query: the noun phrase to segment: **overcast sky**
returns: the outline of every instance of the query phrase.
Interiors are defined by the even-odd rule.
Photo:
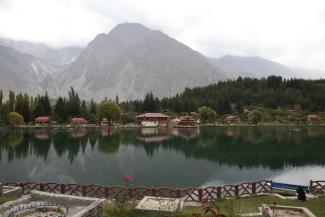
[[[18,40],[25,40],[35,42],[42,42],[53,47],[69,46],[73,45],[84,46],[98,34],[103,32],[107,33],[117,24],[123,22],[139,22],[153,29],[158,29],[206,55],[212,57],[219,57],[226,54],[250,56],[260,56],[274,60],[292,67],[304,67],[325,70],[325,0],[319,0],[173,0],[0,0],[0,36]]]

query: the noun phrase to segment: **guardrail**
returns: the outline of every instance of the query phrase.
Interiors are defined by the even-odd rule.
[[[315,181],[311,180],[310,183],[309,187],[310,193],[315,195],[324,194],[325,192],[325,181]]]
[[[231,197],[243,197],[256,195],[266,193],[272,193],[272,181],[265,180],[254,182],[250,182],[233,185],[217,186],[213,186],[201,188],[157,188],[139,187],[117,186],[96,185],[70,184],[35,182],[23,182],[15,183],[17,182],[3,183],[8,186],[18,186],[22,188],[24,194],[28,194],[32,190],[36,190],[53,193],[58,193],[72,195],[92,197],[113,199],[123,194],[127,195],[129,199],[139,200],[146,196],[155,196],[164,197],[183,198],[189,202],[193,202],[214,201],[222,198]]]

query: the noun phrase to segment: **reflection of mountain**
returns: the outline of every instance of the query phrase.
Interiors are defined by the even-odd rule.
[[[181,131],[157,130],[152,134],[147,131],[135,130],[124,130],[118,131],[109,136],[103,135],[100,131],[96,130],[89,131],[82,137],[76,137],[67,132],[59,131],[47,131],[49,139],[45,140],[35,138],[36,132],[28,131],[0,131],[0,158],[3,152],[7,154],[7,159],[11,161],[14,159],[23,159],[33,155],[46,160],[52,145],[58,157],[67,157],[71,163],[78,157],[97,151],[115,156],[119,152],[128,147],[137,152],[143,152],[150,157],[162,150],[162,149],[171,153],[180,153],[190,159],[203,159],[218,163],[243,167],[263,166],[270,168],[282,168],[287,165],[296,166],[311,164],[325,165],[325,147],[323,144],[325,140],[325,128],[313,128],[302,128],[298,131],[293,132],[284,128],[201,128],[197,132],[196,129],[177,129]],[[148,143],[148,139],[152,141],[155,141],[155,145]],[[91,148],[89,153],[86,153],[87,145]],[[165,139],[160,140],[161,137]]]

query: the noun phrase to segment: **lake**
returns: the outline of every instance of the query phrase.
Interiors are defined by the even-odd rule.
[[[135,177],[131,185],[139,186],[184,187],[210,185],[220,185],[265,179],[270,179],[281,182],[308,185],[309,180],[325,179],[325,127],[303,127],[299,128],[273,127],[260,128],[252,127],[200,127],[202,128],[158,129],[154,128],[132,129],[92,129],[48,130],[44,129],[32,130],[6,130],[0,131],[0,181],[34,181],[120,185],[124,183],[123,177],[127,175]]]

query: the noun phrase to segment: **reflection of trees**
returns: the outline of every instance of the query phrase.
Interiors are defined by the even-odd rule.
[[[119,150],[120,140],[120,133],[115,133],[110,136],[99,136],[98,141],[98,150],[107,154],[112,154],[118,151]]]
[[[61,157],[66,155],[72,163],[80,151],[85,152],[88,144],[93,148],[96,146],[99,151],[108,154],[112,154],[118,152],[120,145],[131,145],[138,146],[144,149],[147,155],[151,156],[161,148],[169,151],[182,153],[189,158],[194,158],[205,159],[231,165],[237,165],[241,167],[258,166],[263,166],[273,168],[281,168],[287,165],[291,165],[296,166],[310,164],[318,164],[325,165],[325,128],[302,128],[298,130],[282,128],[232,128],[231,132],[226,128],[200,128],[198,136],[191,139],[183,138],[179,133],[162,131],[163,133],[169,135],[169,139],[152,143],[148,143],[135,138],[142,134],[140,129],[115,131],[109,136],[102,136],[100,131],[96,130],[87,131],[86,135],[81,138],[74,138],[69,132],[57,130],[48,131],[49,140],[40,140],[35,137],[35,131],[12,130],[8,131],[0,131],[0,158],[5,150],[9,160],[25,158],[31,153],[46,160],[52,143],[57,155]]]

